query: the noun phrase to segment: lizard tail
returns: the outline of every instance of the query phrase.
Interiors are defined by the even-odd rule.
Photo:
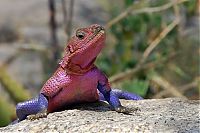
[[[132,100],[141,100],[144,99],[140,96],[136,94],[125,91],[124,91],[117,89],[113,89],[111,90],[119,99]],[[99,96],[100,100],[105,101],[106,101],[103,94],[99,92]]]
[[[125,91],[124,91],[117,89],[112,89],[112,90],[119,99],[133,100],[141,100],[144,99],[140,96],[136,94]]]

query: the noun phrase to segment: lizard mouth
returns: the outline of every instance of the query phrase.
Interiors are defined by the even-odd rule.
[[[98,43],[100,46],[100,43],[104,41],[105,31],[105,29],[104,28],[100,26],[101,27],[97,27],[94,31],[93,34],[89,37],[87,42],[85,43],[86,47],[94,46],[98,47]]]
[[[93,30],[93,35],[89,37],[88,42],[86,43],[88,43],[92,41],[93,42],[95,42],[101,37],[105,34],[105,30],[102,26],[98,26],[100,27],[96,27],[95,29],[91,29]]]

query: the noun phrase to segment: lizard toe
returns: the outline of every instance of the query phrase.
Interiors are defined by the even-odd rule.
[[[115,108],[115,111],[119,113],[128,114],[130,114],[139,110],[139,108],[129,108],[122,106],[118,106],[120,107]]]
[[[123,106],[118,106],[120,107],[115,108],[115,111],[119,113],[128,114],[130,114],[131,110],[130,109]]]
[[[27,116],[27,119],[33,121],[33,120],[37,120],[41,118],[46,118],[47,117],[47,113],[40,113],[36,114]]]
[[[44,110],[43,111],[36,114],[29,115],[28,114],[27,119],[32,121],[40,118],[46,118],[48,114],[47,115],[47,110],[46,109]]]

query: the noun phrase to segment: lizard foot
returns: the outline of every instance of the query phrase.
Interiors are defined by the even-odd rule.
[[[120,107],[115,108],[115,111],[119,113],[128,114],[130,114],[131,113],[139,110],[139,108],[133,108],[135,109],[129,108],[127,108],[123,106],[118,106]]]
[[[36,114],[29,115],[28,114],[27,119],[32,121],[37,119],[38,120],[40,118],[46,118],[47,116],[47,110],[45,108],[45,110]]]

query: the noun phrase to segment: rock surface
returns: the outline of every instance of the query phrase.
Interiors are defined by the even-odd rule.
[[[56,132],[148,132],[165,132],[169,133],[178,132],[187,132],[196,133],[200,132],[200,128],[199,126],[200,122],[199,111],[199,100],[189,100],[173,98],[169,98],[165,99],[158,99],[135,101],[127,101],[123,100],[122,103],[125,106],[129,108],[139,108],[129,115],[122,114],[110,110],[108,105],[104,103],[94,103],[86,105],[79,105],[73,109],[69,109],[61,112],[50,113],[47,118],[43,118],[35,121],[25,120],[19,123],[14,125],[10,125],[6,127],[0,128],[0,132]]]

